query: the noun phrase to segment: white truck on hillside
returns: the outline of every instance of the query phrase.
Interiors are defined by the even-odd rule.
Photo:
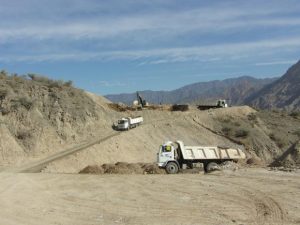
[[[143,117],[141,116],[137,116],[139,117],[129,117],[123,118],[119,120],[118,121],[117,125],[115,126],[117,130],[128,130],[132,128],[136,128],[134,127],[141,125],[139,124],[143,123]]]
[[[227,108],[228,106],[227,102],[225,102],[227,101],[223,99],[219,99],[216,103],[217,104],[207,105],[197,105],[197,108],[200,110],[205,110],[219,108]]]
[[[218,164],[227,161],[237,161],[240,159],[245,159],[246,157],[245,153],[239,149],[220,147],[194,146],[185,146],[182,141],[177,141],[175,142],[169,141],[162,145],[161,144],[159,151],[157,155],[157,162],[158,166],[165,169],[167,173],[172,174],[178,173],[179,169],[184,169],[196,167],[199,167],[199,164],[202,163],[206,172],[210,171],[214,168],[218,166]]]

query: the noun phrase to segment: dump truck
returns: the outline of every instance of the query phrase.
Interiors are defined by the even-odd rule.
[[[137,116],[139,117],[129,117],[123,118],[119,120],[118,121],[117,125],[115,126],[117,130],[128,130],[136,127],[143,123],[143,117],[141,116]]]
[[[159,147],[159,151],[157,154],[157,163],[160,168],[164,168],[168,174],[173,174],[178,173],[180,169],[192,169],[195,167],[200,167],[200,164],[203,164],[204,169],[206,172],[211,171],[214,167],[218,167],[218,164],[222,163],[226,161],[233,161],[235,162],[241,159],[245,159],[246,157],[245,153],[240,149],[235,149],[226,147],[208,146],[185,146],[182,141],[171,142],[173,141],[168,141]]]
[[[226,100],[221,99],[217,101],[216,104],[208,105],[197,105],[197,108],[200,110],[205,110],[217,108],[227,108],[228,106],[227,102],[226,101]]]

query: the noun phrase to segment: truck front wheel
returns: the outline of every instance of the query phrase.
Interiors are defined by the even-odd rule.
[[[178,173],[179,167],[178,169],[178,165],[174,162],[171,162],[167,164],[166,168],[166,172],[169,174],[174,174]]]

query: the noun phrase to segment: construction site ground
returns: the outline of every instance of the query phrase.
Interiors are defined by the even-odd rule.
[[[0,224],[11,225],[28,224],[32,225],[49,224],[57,225],[140,224],[183,224],[187,225],[206,224],[218,225],[227,224],[251,225],[256,224],[300,224],[300,172],[267,171],[268,169],[247,168],[234,171],[215,172],[210,174],[147,175],[99,175],[27,173],[0,173]]]
[[[158,224],[205,224],[219,225],[236,224],[240,225],[277,224],[300,224],[300,172],[296,169],[286,172],[278,170],[269,170],[266,166],[279,159],[277,165],[292,166],[299,165],[300,155],[299,133],[300,119],[281,112],[271,112],[257,111],[247,106],[201,111],[194,107],[185,112],[172,112],[167,108],[149,109],[141,111],[115,111],[104,98],[89,94],[96,105],[95,111],[97,117],[89,116],[81,123],[68,117],[62,118],[60,113],[50,121],[37,110],[0,116],[0,224],[11,225],[61,225]],[[242,162],[237,170],[233,169],[218,171],[208,174],[201,173],[195,174],[183,173],[175,175],[160,174],[144,174],[146,166],[154,165],[159,146],[169,140],[181,140],[188,145],[224,146],[243,149],[247,155],[247,161]],[[142,115],[145,122],[137,128],[123,132],[112,130],[112,124],[122,117]],[[18,130],[31,126],[32,135],[18,134]],[[89,174],[78,174],[84,170],[92,172],[96,170],[97,175]],[[159,173],[158,168],[152,167],[151,171]],[[91,115],[88,111],[82,115]],[[90,170],[84,169],[90,166]]]

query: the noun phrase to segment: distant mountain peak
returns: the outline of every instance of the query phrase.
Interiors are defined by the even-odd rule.
[[[281,78],[274,82],[266,86],[262,89],[256,93],[255,93],[246,99],[246,103],[259,108],[281,108],[289,110],[300,110],[300,60],[297,63],[290,67],[287,71]]]
[[[193,83],[171,91],[140,91],[140,93],[148,102],[156,104],[163,103],[175,104],[176,103],[193,103],[205,100],[209,100],[213,101],[220,98],[229,99],[231,104],[235,105],[243,103],[244,99],[265,86],[278,78],[272,78],[260,79],[254,78],[250,76],[241,76],[243,77],[231,78],[223,80],[217,80],[202,82]],[[127,104],[131,104],[136,97],[135,93],[128,94],[110,95],[104,96],[114,102],[122,102]]]

